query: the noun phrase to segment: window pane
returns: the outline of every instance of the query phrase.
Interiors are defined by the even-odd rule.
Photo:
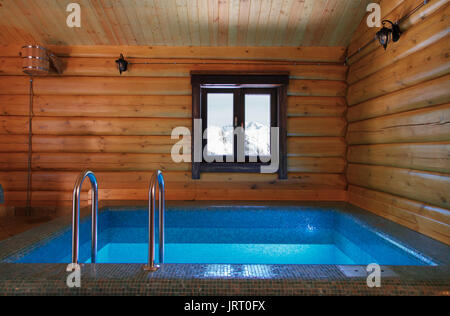
[[[245,94],[245,155],[252,156],[270,156],[270,144],[271,110],[271,94]]]
[[[207,93],[207,154],[213,156],[233,155],[234,144],[233,143],[233,101],[234,93]]]

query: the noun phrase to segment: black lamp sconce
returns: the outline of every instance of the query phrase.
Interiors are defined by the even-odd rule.
[[[382,20],[383,28],[376,33],[376,37],[380,43],[384,48],[386,50],[388,44],[391,39],[393,43],[399,40],[401,32],[398,24],[394,24],[394,23],[388,20]],[[388,23],[392,26],[389,28],[385,26],[385,23]]]
[[[122,74],[122,72],[127,71],[128,63],[124,58],[122,53],[121,55],[120,53],[120,58],[115,61],[118,65],[118,69],[120,74]]]

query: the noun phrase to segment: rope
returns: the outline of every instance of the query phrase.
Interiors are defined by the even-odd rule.
[[[28,151],[27,174],[27,192],[26,211],[26,215],[29,216],[31,215],[31,201],[32,195],[31,197],[32,183],[32,172],[31,168],[32,164],[32,129],[33,107],[33,99],[34,95],[33,88],[33,79],[30,75],[29,106],[29,113],[28,117],[29,121],[28,144]]]

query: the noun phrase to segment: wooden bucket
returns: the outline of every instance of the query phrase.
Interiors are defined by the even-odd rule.
[[[28,45],[22,47],[21,53],[22,59],[22,68],[24,72],[30,75],[44,75],[49,73],[50,67],[49,58],[50,52],[44,47],[36,45]]]

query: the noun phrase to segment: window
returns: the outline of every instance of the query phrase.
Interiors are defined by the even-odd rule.
[[[286,179],[286,87],[288,83],[288,75],[214,75],[192,74],[193,102],[193,127],[198,129],[201,124],[202,142],[192,141],[192,177],[197,180],[202,172],[263,172],[270,169],[262,166],[273,167],[276,161],[276,171],[281,179]],[[201,146],[201,158],[196,160],[194,156],[195,146]]]

